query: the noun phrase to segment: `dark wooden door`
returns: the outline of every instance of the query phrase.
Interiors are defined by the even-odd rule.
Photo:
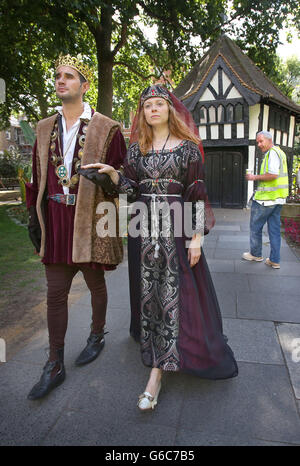
[[[211,205],[216,207],[233,208],[243,208],[243,184],[244,180],[243,173],[243,156],[241,152],[233,151],[221,151],[205,152],[205,162],[206,184]]]

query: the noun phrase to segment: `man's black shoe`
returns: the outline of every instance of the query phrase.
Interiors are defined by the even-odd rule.
[[[87,341],[87,344],[76,360],[75,363],[77,366],[81,366],[89,363],[96,359],[100,353],[103,348],[105,343],[104,336],[104,332],[103,330],[100,334],[91,333]]]
[[[58,350],[59,359],[55,361],[47,361],[46,365],[44,366],[42,375],[39,382],[33,387],[28,396],[28,400],[33,400],[40,399],[44,397],[53,389],[60,385],[65,379],[65,369],[63,361],[63,350]],[[58,364],[59,367],[58,371],[52,376],[53,371]]]

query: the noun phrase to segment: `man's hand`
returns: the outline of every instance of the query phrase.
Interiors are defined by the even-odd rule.
[[[99,174],[104,174],[102,173],[109,175],[113,183],[117,185],[119,181],[119,175],[117,171],[111,166],[107,164],[97,163],[93,164],[89,164],[81,166],[81,169],[85,170],[86,169],[93,168],[97,168]]]
[[[245,177],[247,181],[270,181],[275,179],[278,178],[278,175],[274,174],[267,173],[263,175],[260,175],[246,174]]]

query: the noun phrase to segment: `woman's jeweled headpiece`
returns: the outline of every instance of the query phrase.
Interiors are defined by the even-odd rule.
[[[170,95],[167,90],[163,87],[159,85],[153,85],[148,87],[142,92],[141,97],[141,104],[143,107],[144,102],[150,98],[157,97],[162,98],[167,101],[172,105],[173,105]]]
[[[58,58],[55,63],[55,67],[56,69],[60,66],[68,66],[73,68],[77,71],[78,71],[90,84],[93,79],[93,73],[89,66],[82,61],[82,57],[80,54],[75,57],[70,55],[66,55],[64,56],[61,54]]]

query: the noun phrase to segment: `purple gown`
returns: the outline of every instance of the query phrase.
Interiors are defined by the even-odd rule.
[[[171,208],[171,228],[168,236],[159,235],[157,241],[159,248],[155,258],[155,247],[150,234],[132,235],[129,228],[128,243],[128,252],[131,308],[131,318],[130,333],[141,345],[142,362],[147,366],[159,368],[168,371],[182,371],[211,379],[220,379],[233,377],[238,374],[237,364],[222,329],[222,319],[214,287],[203,251],[200,260],[195,267],[191,268],[188,261],[186,242],[189,238],[185,236],[184,227],[182,236],[175,234],[174,225],[175,217]],[[170,207],[175,201],[182,206],[187,201],[195,205],[197,201],[203,201],[207,199],[201,155],[197,146],[190,141],[182,141],[178,146],[142,156],[137,142],[129,147],[124,166],[124,175],[120,175],[119,192],[127,195],[130,202],[138,201],[149,207],[146,216],[140,218],[140,231],[150,230],[151,220],[151,193],[157,194],[156,200],[167,201]],[[205,211],[205,229],[207,233],[212,224],[211,212],[208,207]],[[159,218],[161,226],[162,214]],[[183,217],[180,222],[184,223]]]

